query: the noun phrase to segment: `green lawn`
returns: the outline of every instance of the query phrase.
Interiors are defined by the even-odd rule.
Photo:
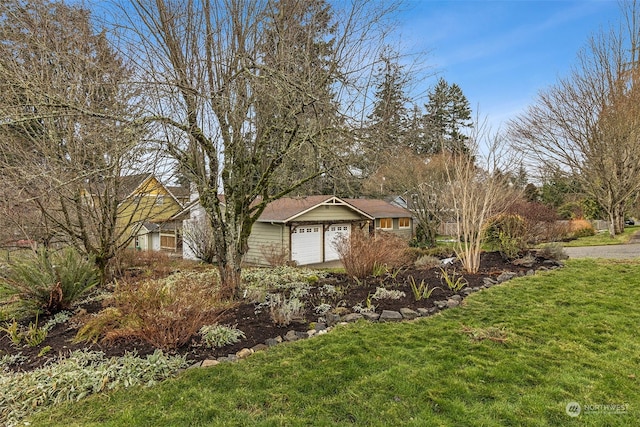
[[[610,245],[614,245],[627,243],[632,235],[640,230],[640,226],[627,226],[622,234],[617,235],[612,238],[608,232],[600,232],[593,236],[584,237],[568,242],[564,242],[562,246],[569,247],[591,246]]]
[[[468,297],[465,305],[419,321],[396,324],[358,324],[339,327],[330,333],[306,341],[283,345],[252,356],[242,362],[186,371],[179,377],[152,388],[137,388],[93,397],[79,403],[60,406],[33,419],[31,425],[88,426],[233,426],[258,425],[273,426],[324,425],[553,426],[621,426],[640,425],[640,342],[637,330],[640,323],[640,262],[570,260],[562,270],[514,280]],[[566,405],[573,400],[583,406],[583,411],[576,419],[567,415]]]

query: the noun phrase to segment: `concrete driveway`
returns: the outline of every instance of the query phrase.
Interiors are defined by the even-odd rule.
[[[627,244],[583,247],[568,247],[564,249],[570,258],[605,258],[624,259],[640,257],[640,233],[636,232],[631,238]]]
[[[640,243],[628,243],[630,244],[600,246],[578,247],[568,247],[564,248],[565,252],[569,255],[570,258],[605,258],[624,259],[640,257]]]

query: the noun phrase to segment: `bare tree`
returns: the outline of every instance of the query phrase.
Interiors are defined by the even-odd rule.
[[[452,153],[446,163],[447,184],[444,188],[446,213],[455,219],[458,239],[454,246],[455,251],[463,266],[464,270],[470,273],[476,273],[480,267],[480,258],[484,236],[484,228],[491,217],[503,212],[520,196],[519,191],[509,185],[507,172],[517,163],[513,162],[505,148],[504,140],[498,135],[490,135],[483,126],[476,126],[474,133],[467,141],[470,153]],[[481,144],[487,145],[481,148]]]
[[[129,17],[128,27],[122,29],[123,36],[133,41],[130,53],[142,80],[147,82],[149,118],[164,124],[167,137],[165,148],[179,161],[182,171],[196,186],[201,204],[210,219],[224,296],[233,297],[239,291],[241,266],[251,228],[268,203],[290,192],[326,172],[327,166],[321,162],[309,170],[294,175],[280,172],[299,152],[311,150],[319,159],[341,149],[332,145],[344,130],[332,117],[343,117],[344,122],[354,115],[357,103],[353,97],[354,74],[376,54],[368,50],[380,46],[373,42],[381,20],[391,6],[380,3],[357,1],[332,10],[325,0],[261,0],[139,1],[123,4],[121,14]]]
[[[623,4],[625,23],[617,29],[602,32],[592,37],[585,49],[580,52],[577,63],[569,76],[539,95],[538,100],[522,115],[510,123],[510,133],[516,146],[533,161],[548,170],[578,179],[585,193],[597,201],[606,211],[610,221],[610,232],[612,236],[623,231],[625,207],[628,201],[634,198],[640,189],[640,71],[638,59],[640,52],[640,10],[634,1]]]
[[[61,241],[94,256],[102,272],[119,249],[129,242],[133,217],[120,222],[121,202],[130,190],[120,175],[130,173],[143,153],[136,150],[141,128],[127,125],[130,121],[130,101],[133,95],[127,91],[128,71],[110,47],[104,33],[96,33],[92,27],[88,11],[78,7],[43,0],[30,2],[16,0],[0,2],[0,91],[3,95],[0,101],[0,173],[11,190],[12,206],[4,205],[7,210],[37,211],[39,224],[31,224],[30,238],[39,237],[44,244]]]
[[[445,153],[429,156],[416,154],[414,150],[408,147],[403,149],[397,149],[386,157],[386,161],[379,167],[375,173],[366,180],[363,186],[365,193],[379,197],[391,195],[402,195],[407,201],[408,207],[412,212],[417,221],[417,237],[420,242],[431,246],[435,245],[437,232],[443,217],[445,208],[444,204],[443,191],[447,182],[446,164],[449,160],[449,155]]]

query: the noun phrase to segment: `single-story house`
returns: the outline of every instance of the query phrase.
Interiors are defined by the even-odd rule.
[[[357,199],[344,199],[328,195],[281,198],[270,203],[253,226],[248,243],[249,248],[244,261],[251,264],[264,265],[269,264],[269,259],[278,258],[293,261],[300,265],[320,263],[339,259],[335,243],[342,238],[348,238],[351,233],[357,230],[365,230],[374,233],[378,230],[399,234],[408,239],[412,237],[413,224],[410,212],[381,200]],[[192,208],[190,218],[184,222],[184,230],[198,223],[202,224],[204,213],[201,207],[196,204]],[[196,259],[190,248],[186,234],[183,249],[183,257],[190,259]]]

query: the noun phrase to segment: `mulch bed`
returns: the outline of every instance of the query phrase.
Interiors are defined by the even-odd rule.
[[[243,331],[246,336],[241,342],[218,349],[208,349],[200,345],[197,337],[173,353],[186,355],[193,362],[227,356],[235,353],[243,348],[249,348],[265,342],[268,338],[283,337],[289,331],[293,330],[302,332],[308,330],[311,322],[318,322],[318,315],[313,309],[321,302],[318,288],[326,283],[346,290],[340,299],[339,304],[346,311],[359,304],[365,307],[367,299],[376,292],[376,288],[382,286],[403,291],[406,296],[399,299],[370,300],[376,307],[375,312],[380,313],[384,310],[398,311],[404,307],[413,309],[434,307],[435,302],[446,300],[455,294],[442,282],[440,268],[416,269],[412,268],[403,270],[394,277],[390,274],[358,281],[344,274],[332,274],[316,283],[306,299],[306,310],[303,322],[295,322],[287,326],[277,326],[271,319],[268,310],[256,310],[257,306],[252,303],[242,303],[227,311],[218,323],[232,325]],[[4,334],[0,339],[0,355],[20,353],[28,359],[16,369],[23,370],[31,370],[40,367],[73,350],[84,348],[104,352],[106,356],[120,356],[127,352],[136,351],[138,355],[146,355],[154,352],[155,348],[144,342],[133,340],[120,340],[103,344],[72,343],[79,326],[70,326],[72,322],[65,322],[54,327],[48,334],[44,342],[36,347],[25,347],[16,348]],[[480,272],[476,274],[462,274],[469,288],[482,287],[486,277],[494,279],[507,270],[524,276],[529,271],[548,267],[550,263],[543,264],[545,260],[537,257],[534,266],[517,266],[504,259],[497,253],[483,253]],[[415,301],[410,285],[410,275],[417,284],[424,280],[431,287],[438,286],[427,300]],[[95,313],[103,307],[99,302],[80,307],[90,313]],[[446,267],[447,271],[460,275],[461,267],[456,262]],[[51,347],[45,355],[38,356],[44,347]],[[39,324],[43,324],[49,319],[42,317]]]

